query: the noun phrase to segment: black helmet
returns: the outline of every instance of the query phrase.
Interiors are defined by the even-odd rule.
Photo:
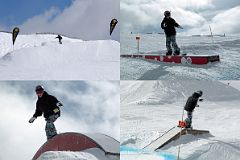
[[[197,94],[201,97],[203,93],[201,90],[199,90],[195,92]]]
[[[165,11],[164,14],[165,17],[170,16],[171,16],[171,12],[169,11]]]
[[[39,85],[38,84],[35,88],[36,93],[38,91],[43,91],[44,90],[43,86]]]

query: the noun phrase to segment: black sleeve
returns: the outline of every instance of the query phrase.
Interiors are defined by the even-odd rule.
[[[37,102],[36,104],[36,109],[34,114],[33,117],[37,117],[36,118],[42,115],[42,112],[39,108]]]
[[[56,107],[57,107],[57,103],[59,102],[56,97],[49,95],[50,96],[51,104]]]
[[[180,26],[173,18],[174,24],[175,27],[179,27]]]
[[[165,19],[163,19],[161,23],[161,28],[164,29],[165,29],[164,22],[165,24]]]

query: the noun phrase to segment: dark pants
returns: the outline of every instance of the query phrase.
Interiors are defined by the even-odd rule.
[[[176,40],[176,36],[174,35],[172,36],[166,36],[166,46],[168,53],[168,54],[172,54],[172,46],[174,49],[174,53],[179,54],[180,53],[180,49],[177,44]]]
[[[45,131],[46,133],[47,139],[50,139],[56,135],[57,135],[57,133],[54,123],[59,116],[60,115],[52,115],[45,119],[46,121]]]

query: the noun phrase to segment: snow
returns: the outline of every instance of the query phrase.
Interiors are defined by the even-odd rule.
[[[119,80],[120,68],[119,48],[120,46],[119,42],[110,40],[84,41],[63,36],[62,45],[59,44],[57,39],[55,39],[56,35],[48,34],[18,35],[13,49],[11,34],[0,32],[0,72],[1,76],[0,79],[10,80],[20,80],[24,79],[33,80],[41,79],[50,80],[64,79],[73,80]]]
[[[239,86],[240,82],[235,81],[233,84],[231,81],[229,86],[227,82],[209,81],[187,80],[183,81],[179,80],[171,80],[163,81],[121,81],[121,113],[120,117],[121,139],[121,145],[132,148],[138,149],[138,151],[121,151],[121,158],[127,160],[135,159],[137,160],[144,159],[148,160],[163,159],[171,160],[176,159],[179,145],[181,146],[180,155],[180,159],[193,160],[207,160],[218,159],[222,160],[226,159],[233,160],[240,158],[240,138],[239,140],[240,130],[239,125],[240,121],[239,117],[240,111],[239,104],[240,90],[233,86]],[[184,135],[179,139],[171,142],[155,152],[151,151],[146,151],[142,149],[147,145],[167,131],[178,124],[178,122],[181,118],[182,110],[188,97],[195,91],[200,89],[203,90],[203,102],[199,102],[200,107],[195,109],[193,116],[193,129],[209,130],[211,135],[201,135],[197,136],[189,135]],[[185,112],[184,119],[186,116]]]
[[[174,79],[178,79],[221,80],[235,80],[240,78],[239,64],[240,40],[240,35],[226,35],[226,37],[214,37],[214,43],[212,43],[212,38],[204,36],[198,37],[182,35],[177,35],[177,42],[180,48],[181,48],[181,52],[190,55],[220,55],[220,63],[213,63],[206,65],[201,66],[193,65],[188,65],[165,63],[139,59],[131,58],[121,58],[121,67],[120,71],[122,80],[133,80],[141,79],[139,80]],[[140,36],[140,51],[147,54],[152,53],[158,53],[166,54],[165,35],[153,34],[131,34],[121,33],[121,46],[120,50],[121,54],[132,54],[137,53],[137,42],[135,39],[136,36]]]
[[[97,148],[93,148],[83,151],[79,152],[61,151],[51,151],[43,153],[37,160],[72,160],[119,160],[119,156],[109,155],[105,155],[105,153],[101,150]]]
[[[118,154],[119,152],[119,141],[118,141],[113,138],[109,136],[97,133],[91,134],[87,133],[89,134],[84,134],[86,135],[99,144],[105,152],[109,153],[113,153]]]

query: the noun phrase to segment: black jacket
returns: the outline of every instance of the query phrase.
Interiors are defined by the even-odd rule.
[[[189,97],[184,108],[186,111],[192,112],[195,108],[197,105],[198,100],[200,96],[199,94],[195,93],[193,93],[193,95]]]
[[[179,24],[177,23],[176,22],[173,18],[170,17],[168,18],[165,17],[161,23],[161,28],[165,30],[164,31],[167,37],[170,36],[176,35],[176,32],[175,27],[179,27]]]
[[[59,107],[57,105],[58,101],[59,102],[54,96],[50,95],[46,92],[44,90],[44,93],[42,97],[38,97],[38,99],[36,103],[36,109],[34,114],[33,117],[37,117],[42,115],[43,113],[44,115],[44,117],[47,118],[52,115],[57,114],[60,116],[60,111]],[[53,110],[57,108],[59,111],[59,112],[56,113],[55,114]]]
[[[57,39],[62,40],[62,36],[59,35],[55,38],[59,38]]]

